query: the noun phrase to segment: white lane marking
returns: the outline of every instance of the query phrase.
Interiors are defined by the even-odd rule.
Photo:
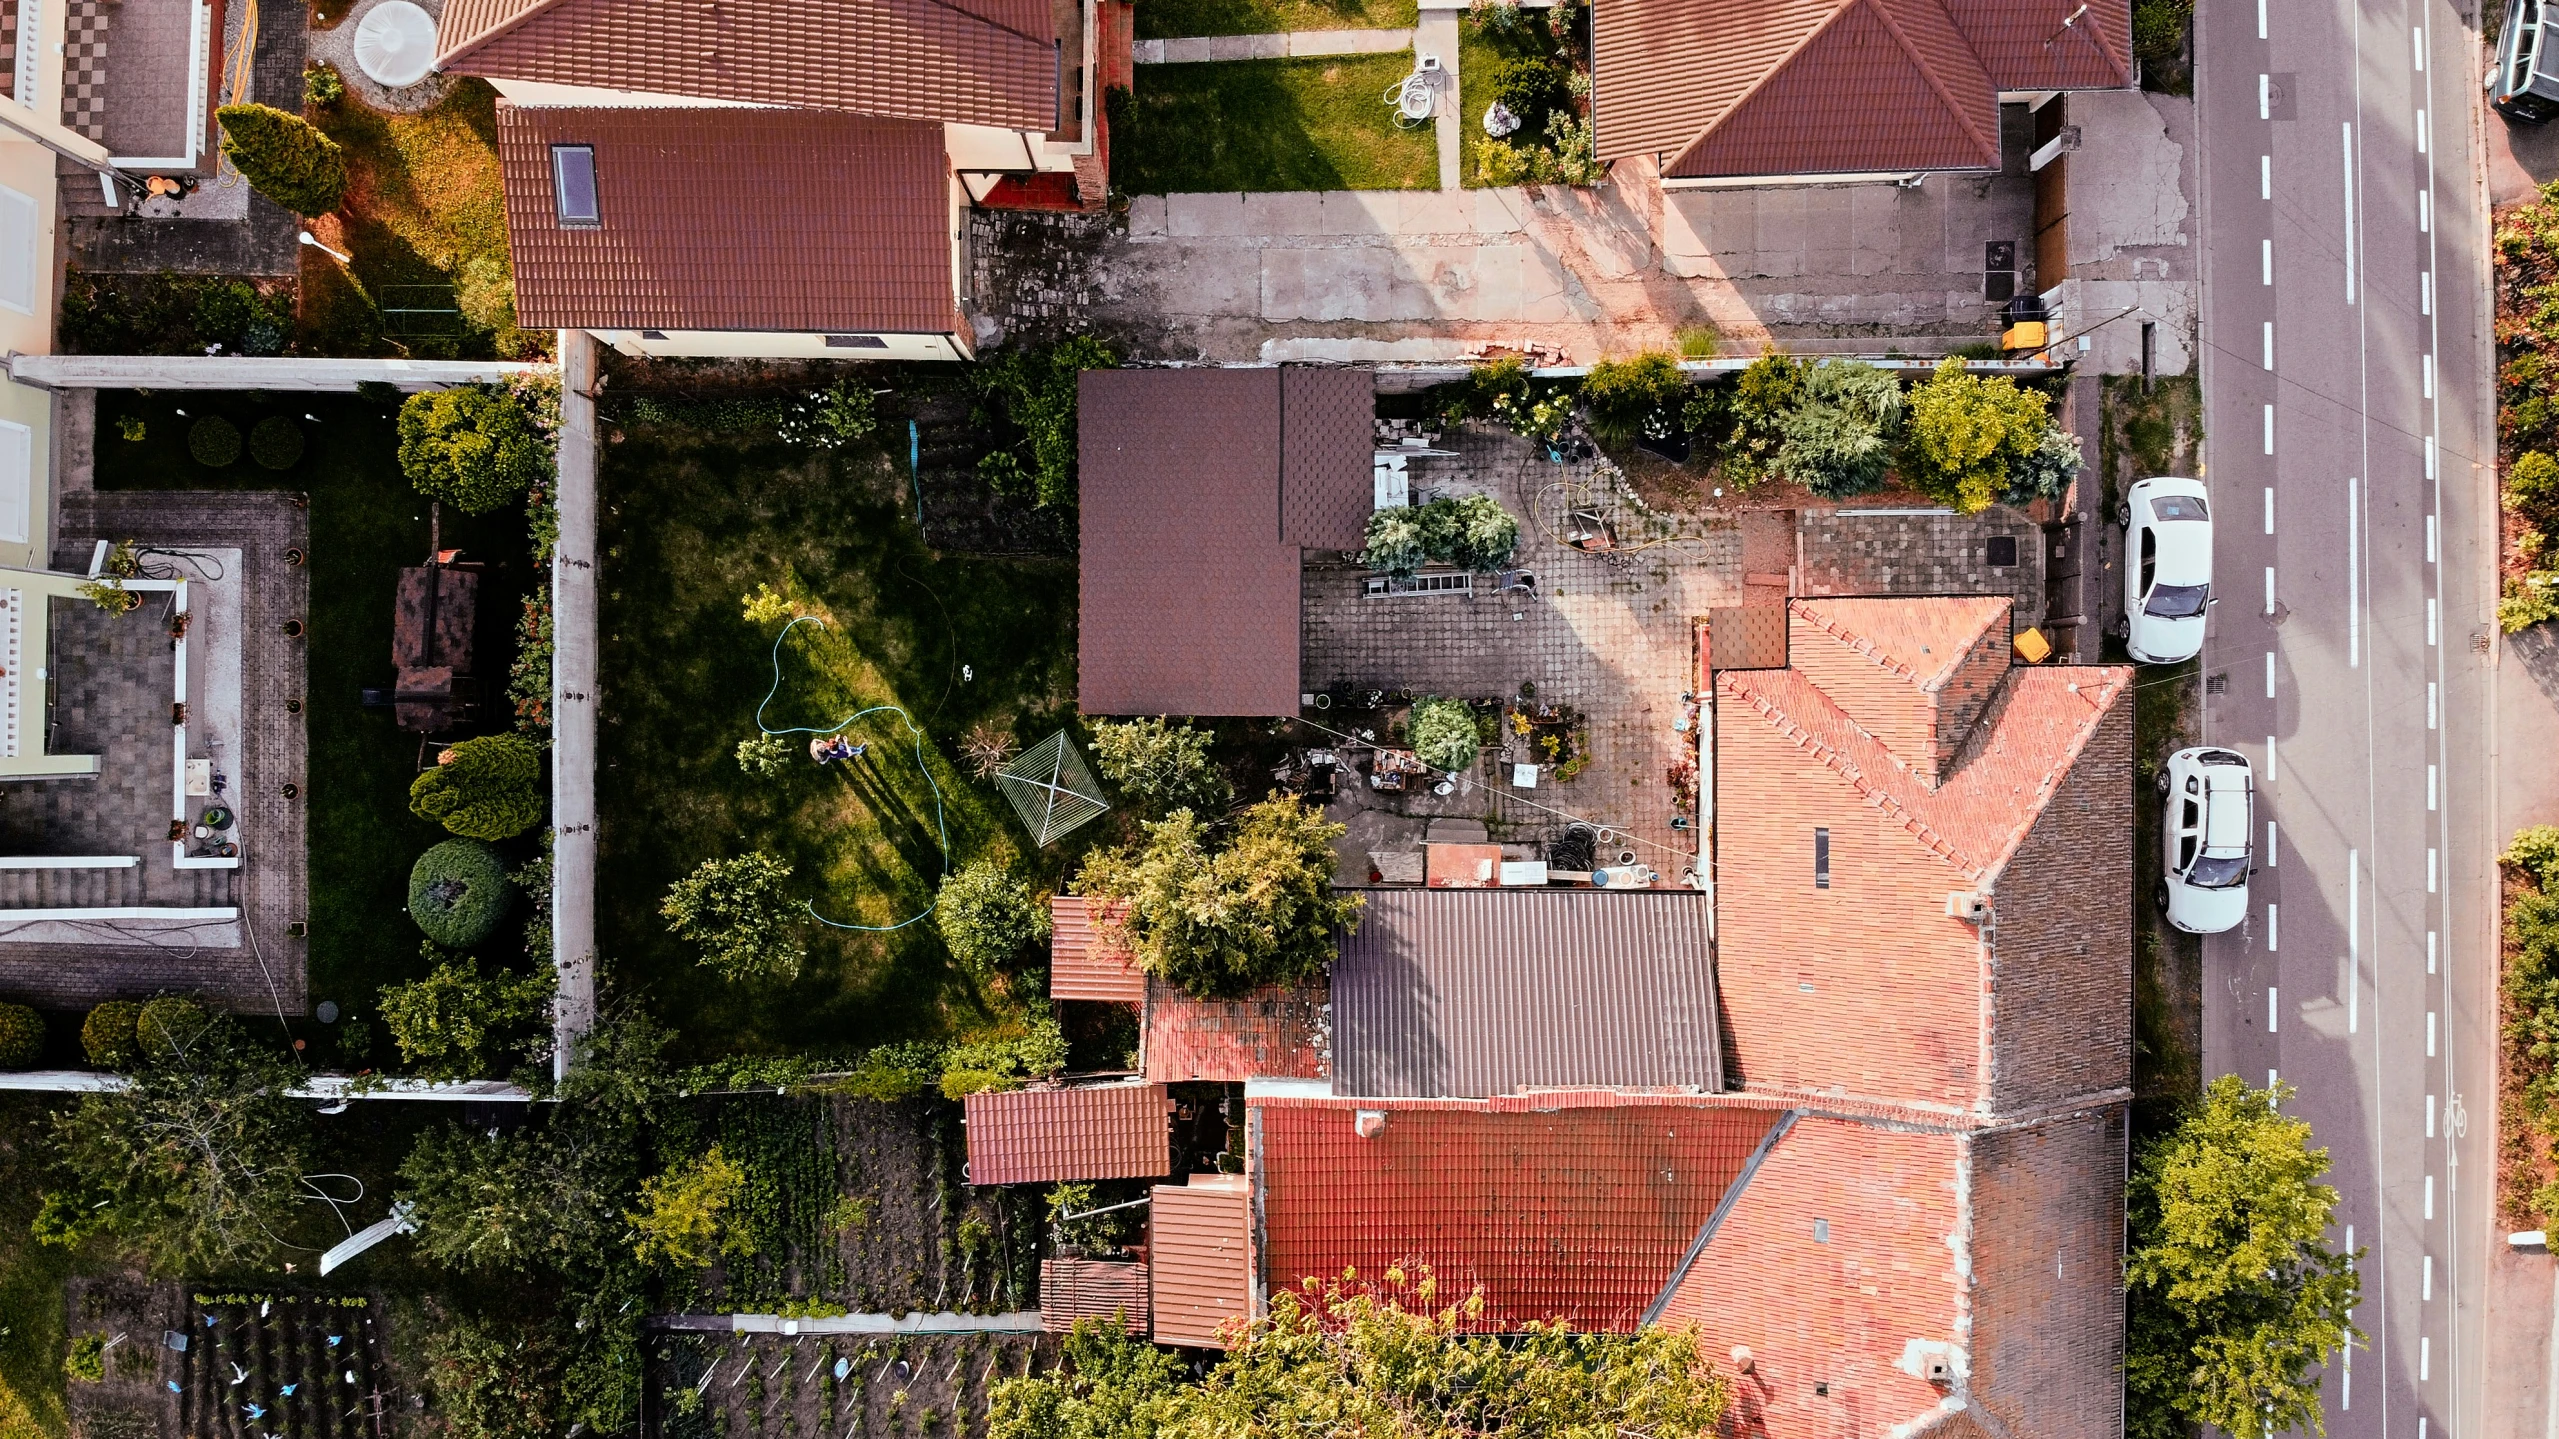
[[[2424,466],[2425,478],[2430,481],[2437,479],[2437,465],[2438,437],[2430,433],[2426,439],[2424,454]]]
[[[2432,315],[2432,272],[2421,272],[2421,315]]]
[[[2273,404],[2268,403],[2263,406],[2263,450],[2266,455],[2274,455],[2275,417],[2275,408]]]
[[[2266,653],[2266,697],[2272,699],[2276,697],[2275,685],[2276,681],[2275,656],[2271,650]]]
[[[2438,609],[2439,601],[2434,596],[2427,599],[2427,642],[2430,647],[2437,645],[2439,641]]]
[[[2412,27],[2412,45],[2414,69],[2419,72],[2423,72],[2425,68],[2424,32],[2422,27]],[[2265,38],[2261,32],[2260,39]]]
[[[2261,275],[2263,285],[2271,286],[2273,279],[2272,246],[2270,238],[2261,240]]]
[[[2437,1012],[2430,1010],[2427,1014],[2427,1046],[2426,1053],[2429,1058],[2435,1057],[2437,1052]]]
[[[2426,563],[2433,564],[2438,562],[2438,517],[2431,514],[2426,517],[2425,526]]]
[[[2264,40],[2268,39],[2267,0],[2257,0],[2256,10],[2257,30],[2257,39]]]
[[[2434,1216],[2434,1177],[2430,1173],[2424,1179],[2423,1219],[2432,1220]]]
[[[2438,765],[2430,763],[2427,767],[2427,808],[2430,813],[2438,810]]]
[[[2355,211],[2354,188],[2354,138],[2352,121],[2341,122],[2344,187],[2346,286],[2347,303],[2354,304],[2356,295],[2354,262],[2355,250],[2354,227]],[[2270,187],[2270,156],[2260,176]]]
[[[2430,846],[2427,851],[2427,892],[2431,894],[2438,892],[2438,866],[2439,850]]]
[[[2263,368],[2271,372],[2275,368],[2274,353],[2274,324],[2267,320],[2263,325]]]
[[[2276,821],[2269,819],[2267,823],[2267,839],[2266,846],[2267,868],[2274,868],[2279,864],[2278,827]]]
[[[2270,1109],[2278,1108],[2277,1099],[2274,1091],[2279,1081],[2279,1074],[2276,1068],[2270,1067],[2268,1071],[2267,1085],[2269,1105]]]
[[[2270,485],[2264,488],[2264,533],[2271,536],[2275,533],[2274,511],[2275,507],[2274,491]]]
[[[2266,745],[2266,774],[2267,782],[2270,786],[2274,783],[2277,769],[2275,737],[2269,734]]]
[[[2349,849],[2349,895],[2345,918],[2348,932],[2350,969],[2348,989],[2348,1026],[2350,1035],[2358,1031],[2360,982],[2359,883],[2360,879],[2359,850]]]
[[[2271,200],[2271,155],[2261,155],[2261,199]]]
[[[2416,149],[2420,155],[2427,153],[2427,112],[2421,107],[2416,112]]]
[[[2428,1380],[2430,1376],[2430,1337],[2421,1335],[2420,1346],[2420,1382]]]
[[[2430,1093],[2426,1097],[2426,1137],[2430,1139],[2436,1137],[2437,1096]]]
[[[2422,357],[2422,398],[2430,399],[2434,398],[2435,385],[2434,364],[2434,357],[2429,354]],[[2272,368],[2270,363],[2267,368]]]
[[[2265,571],[2265,614],[2270,617],[2275,613],[2276,598],[2275,593],[2275,572],[2273,566],[2266,566]]]
[[[2276,987],[2270,985],[2267,992],[2268,1029],[2270,1033],[2278,1033],[2279,1025],[2278,992]]]
[[[2431,975],[2436,973],[2437,963],[2437,932],[2429,930],[2427,934],[2427,973]]]
[[[2432,1258],[2430,1254],[2423,1257],[2422,1301],[2431,1302]]]
[[[2430,233],[2430,191],[2420,189],[2418,196],[2419,203],[2418,208],[2419,228],[2421,233]]]
[[[2348,517],[2347,574],[2349,590],[2348,618],[2349,622],[2349,668],[2359,668],[2360,648],[2360,580],[2358,554],[2360,515],[2358,479],[2350,476],[2348,483]]]
[[[2267,947],[2269,954],[2278,950],[2278,917],[2277,904],[2270,902],[2267,906]]]
[[[2431,731],[2438,728],[2438,687],[2436,681],[2429,681],[2427,687],[2427,728]]]
[[[2271,93],[2270,74],[2260,73],[2258,88],[2258,106],[2261,121],[2270,120]]]

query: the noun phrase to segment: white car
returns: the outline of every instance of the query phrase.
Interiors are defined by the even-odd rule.
[[[2252,872],[2253,769],[2244,755],[2208,745],[2172,753],[2158,775],[2158,785],[2164,800],[2162,823],[2165,868],[2159,899],[2172,926],[2193,934],[2225,932],[2243,922],[2248,912],[2248,879]]]
[[[2199,655],[2203,643],[2212,574],[2212,528],[2205,487],[2196,480],[2179,477],[2153,477],[2138,481],[2118,508],[2118,519],[2125,527],[2124,567],[2126,588],[2124,617],[2115,628],[2134,662],[2154,664],[2178,663]]]

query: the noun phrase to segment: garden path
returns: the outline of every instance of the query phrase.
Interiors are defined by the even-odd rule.
[[[1134,63],[1149,64],[1394,53],[1413,47],[1416,31],[1410,28],[1308,31],[1141,40],[1134,43]]]

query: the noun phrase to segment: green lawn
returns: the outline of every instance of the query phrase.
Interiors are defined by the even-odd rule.
[[[1415,26],[1418,16],[1416,0],[1149,0],[1137,7],[1137,38],[1146,39],[1357,29],[1397,29]]]
[[[734,986],[698,965],[696,948],[668,935],[657,908],[667,886],[706,859],[762,848],[789,860],[800,890],[830,919],[883,926],[923,913],[944,870],[934,792],[896,715],[876,715],[846,732],[871,746],[865,759],[818,768],[800,756],[779,780],[747,776],[734,759],[771,684],[778,622],[749,623],[742,598],[768,584],[829,621],[797,628],[781,648],[782,688],[764,717],[768,726],[825,729],[859,708],[901,705],[921,727],[954,867],[982,854],[1024,861],[1046,886],[1110,823],[1099,823],[1036,855],[1000,794],[958,765],[959,739],[981,721],[1004,725],[1024,745],[1073,720],[1076,581],[1071,564],[935,555],[917,537],[903,468],[871,449],[821,453],[732,434],[711,435],[629,422],[603,456],[606,561],[602,623],[599,948],[617,984],[641,995],[679,1032],[682,1058],[796,1050],[832,1054],[947,1032],[1008,1006],[954,972],[930,920],[885,935],[803,926],[810,959],[797,982]]]
[[[1438,184],[1436,142],[1430,125],[1400,130],[1382,96],[1413,67],[1409,52],[1373,56],[1212,62],[1140,66],[1134,92],[1114,92],[1111,114],[1114,184],[1127,193],[1433,188]]]
[[[105,392],[98,396],[97,486],[101,489],[290,489],[310,495],[310,591],[307,694],[310,935],[310,994],[371,1020],[376,989],[424,973],[418,954],[422,937],[405,913],[407,875],[418,854],[444,836],[440,827],[409,814],[406,796],[418,759],[418,738],[396,730],[389,711],[361,708],[360,689],[388,684],[395,570],[423,561],[429,542],[428,507],[398,469],[391,407],[355,396]],[[510,649],[505,642],[533,572],[520,508],[472,518],[446,509],[441,542],[491,566],[481,582],[480,668],[502,691]],[[268,414],[316,415],[303,461],[282,475],[260,469],[245,457],[225,470],[208,470],[187,456],[178,409],[227,415],[244,431]],[[147,437],[139,444],[121,440],[117,421],[128,416],[144,420]],[[377,1059],[390,1058],[388,1038],[374,1025]]]
[[[68,1421],[63,1364],[66,1344],[64,1282],[74,1268],[73,1255],[64,1249],[36,1244],[29,1229],[41,1201],[36,1182],[42,1167],[42,1147],[36,1142],[51,1110],[50,1096],[19,1094],[0,1096],[0,1206],[0,1439],[34,1439],[66,1433]]]
[[[1480,120],[1498,95],[1496,68],[1507,59],[1555,56],[1558,50],[1547,29],[1547,12],[1529,10],[1509,32],[1491,30],[1471,15],[1460,18],[1460,119],[1464,139],[1463,184],[1470,189],[1484,185],[1474,147],[1485,138]],[[1533,118],[1513,140],[1542,142],[1544,135],[1528,133],[1538,122]]]

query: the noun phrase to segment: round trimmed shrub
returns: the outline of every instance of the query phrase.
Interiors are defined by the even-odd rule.
[[[13,1004],[0,1004],[0,1070],[31,1068],[41,1060],[44,1048],[45,1028],[41,1019],[31,1007]]]
[[[408,890],[410,913],[430,940],[450,950],[468,950],[487,939],[506,914],[514,894],[503,861],[492,845],[473,839],[451,839],[428,848],[413,867]]]
[[[101,1069],[120,1070],[131,1068],[139,1059],[138,1025],[144,1006],[134,1001],[116,1000],[102,1003],[94,1008],[84,1020],[81,1032],[83,1050],[91,1063]]]
[[[1409,719],[1408,740],[1417,758],[1434,769],[1450,772],[1471,770],[1479,760],[1481,744],[1474,710],[1462,700],[1425,697],[1415,702]]]
[[[242,453],[243,441],[239,428],[228,419],[217,415],[204,417],[195,421],[188,433],[188,450],[197,462],[211,468],[225,468],[236,462]]]
[[[288,416],[276,415],[263,418],[251,430],[248,437],[248,453],[259,466],[272,471],[287,470],[300,461],[305,451],[305,438],[298,424]]]
[[[142,1004],[137,1023],[137,1040],[145,1060],[162,1057],[194,1040],[208,1024],[209,1016],[199,1001],[188,997],[163,996]]]

